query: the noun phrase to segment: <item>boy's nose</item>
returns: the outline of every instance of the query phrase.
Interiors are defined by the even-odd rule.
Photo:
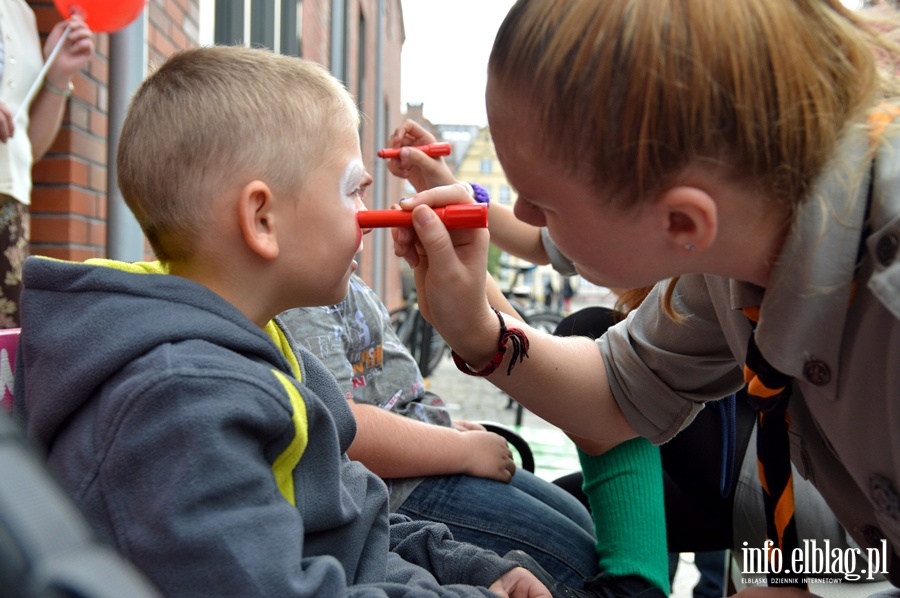
[[[357,210],[356,214],[358,215],[361,212],[365,212],[369,210],[362,201],[363,200],[357,199]],[[365,235],[373,231],[374,229],[370,227],[368,228],[362,228],[361,226],[361,230],[364,236]]]

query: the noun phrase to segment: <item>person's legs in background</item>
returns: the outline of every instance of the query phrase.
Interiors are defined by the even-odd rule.
[[[725,570],[727,555],[727,550],[703,551],[694,553],[694,564],[699,572],[700,576],[692,591],[693,598],[721,598],[725,596],[726,588]],[[669,552],[669,576],[670,584],[673,584],[679,566],[681,554],[677,552]]]
[[[10,196],[0,194],[0,268],[2,268],[2,279],[0,279],[0,328],[15,328],[19,326],[19,302],[22,289],[22,269],[24,261],[28,254],[29,234],[30,221],[28,207]]]
[[[700,573],[700,578],[693,590],[693,598],[722,598],[725,594],[725,568],[727,551],[723,550],[716,551],[703,551],[695,553],[695,565]]]

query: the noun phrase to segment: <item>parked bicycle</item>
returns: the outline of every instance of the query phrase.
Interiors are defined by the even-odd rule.
[[[535,307],[524,302],[532,299],[532,293],[530,287],[525,291],[519,290],[518,281],[526,274],[535,270],[537,266],[532,264],[516,266],[500,261],[500,267],[504,269],[515,270],[509,285],[503,292],[509,302],[517,311],[522,320],[530,326],[548,333],[553,334],[565,316],[558,311],[544,306]],[[522,426],[524,411],[523,406],[515,401],[512,397],[508,396],[507,409],[516,409],[515,426]]]
[[[439,364],[449,349],[448,345],[434,328],[425,319],[419,310],[415,287],[410,290],[405,306],[392,310],[389,314],[392,325],[400,340],[416,360],[423,377],[428,377]]]
[[[529,304],[532,296],[530,287],[525,291],[520,290],[519,281],[526,274],[535,270],[537,266],[532,264],[516,266],[500,261],[500,268],[510,270],[515,270],[509,285],[503,292],[510,303],[516,310],[523,321],[532,327],[552,334],[564,316],[559,311],[541,306],[539,307]]]

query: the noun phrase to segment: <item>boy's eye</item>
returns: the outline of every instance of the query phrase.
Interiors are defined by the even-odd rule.
[[[363,199],[365,197],[367,189],[371,186],[371,182],[365,182],[351,192],[351,196],[359,196],[360,199]]]

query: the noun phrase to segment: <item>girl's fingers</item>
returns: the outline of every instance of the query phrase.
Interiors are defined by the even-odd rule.
[[[419,193],[412,197],[401,200],[400,205],[403,209],[411,210],[420,205],[427,205],[431,207],[440,207],[452,204],[467,203],[474,203],[474,199],[470,192],[471,187],[463,183],[454,183],[454,184],[437,187]]]

